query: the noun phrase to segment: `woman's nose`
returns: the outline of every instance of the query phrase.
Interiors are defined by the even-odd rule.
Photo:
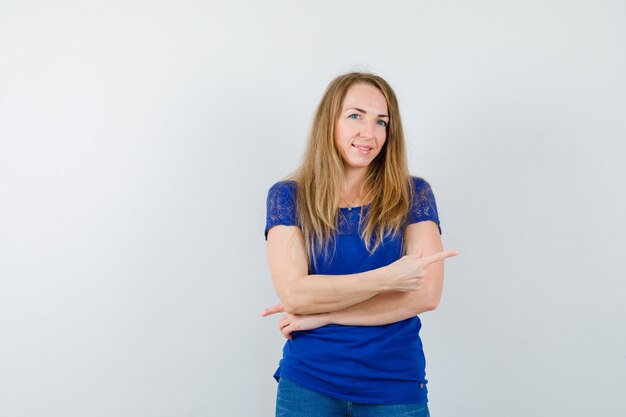
[[[375,127],[374,122],[365,121],[365,122],[361,124],[361,126],[360,135],[364,137],[370,137],[374,136],[374,131]]]

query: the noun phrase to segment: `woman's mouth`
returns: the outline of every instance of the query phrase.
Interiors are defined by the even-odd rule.
[[[369,154],[373,148],[372,148],[368,146],[363,146],[352,144],[352,145],[359,153],[364,154]]]

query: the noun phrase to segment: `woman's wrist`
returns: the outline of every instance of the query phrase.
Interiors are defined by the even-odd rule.
[[[374,287],[376,293],[382,293],[392,291],[396,289],[392,287],[389,277],[390,273],[390,266],[388,265],[369,271],[372,275],[372,279]]]

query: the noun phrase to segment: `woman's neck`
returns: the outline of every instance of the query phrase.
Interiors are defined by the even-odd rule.
[[[356,169],[346,170],[344,173],[344,181],[342,187],[342,195],[344,199],[356,199],[362,197],[363,186],[364,186],[367,171],[366,167],[362,169]]]

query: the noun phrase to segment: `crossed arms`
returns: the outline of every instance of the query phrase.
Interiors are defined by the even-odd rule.
[[[386,266],[361,273],[344,275],[307,275],[308,267],[303,237],[299,227],[279,225],[269,229],[267,241],[267,256],[273,283],[281,303],[264,310],[261,314],[265,316],[281,312],[285,313],[279,321],[279,327],[286,338],[291,338],[291,332],[297,330],[307,330],[331,324],[373,326],[397,322],[436,308],[441,298],[444,272],[443,260],[458,253],[454,251],[443,251],[437,225],[430,220],[408,225],[405,232],[405,256]]]

